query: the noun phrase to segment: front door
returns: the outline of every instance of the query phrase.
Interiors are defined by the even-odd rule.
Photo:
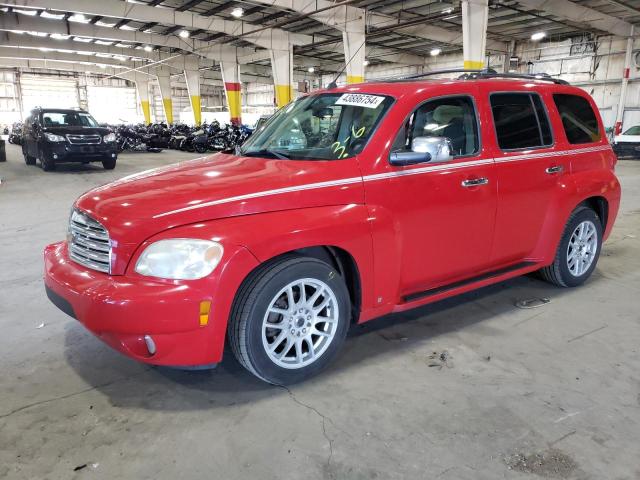
[[[419,101],[402,126],[389,150],[393,152],[410,150],[415,137],[444,137],[450,141],[453,156],[451,160],[439,163],[428,162],[409,166],[394,166],[389,164],[388,157],[375,163],[372,172],[364,172],[366,199],[374,220],[387,221],[393,225],[385,240],[376,245],[376,254],[383,257],[391,255],[399,270],[400,296],[405,297],[475,275],[488,268],[495,220],[497,189],[493,160],[481,147],[478,116],[474,96],[464,93]],[[379,251],[379,245],[394,245],[387,251]],[[390,235],[394,239],[386,244]],[[374,243],[377,240],[374,226]]]

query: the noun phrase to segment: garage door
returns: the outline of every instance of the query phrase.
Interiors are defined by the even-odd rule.
[[[137,101],[135,88],[119,87],[87,86],[87,94],[88,108],[93,117],[100,123],[118,124],[123,123],[136,123],[141,120],[138,117],[136,105]]]
[[[31,110],[36,107],[51,108],[78,108],[78,94],[75,79],[56,79],[39,76],[23,75],[21,78],[21,84],[23,100],[23,111],[28,115]]]

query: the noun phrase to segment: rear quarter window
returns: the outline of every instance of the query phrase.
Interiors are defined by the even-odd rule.
[[[588,100],[582,96],[567,94],[554,94],[553,98],[560,115],[562,123],[568,142],[572,144],[581,144],[598,142],[601,138],[601,134],[599,130],[598,120]]]

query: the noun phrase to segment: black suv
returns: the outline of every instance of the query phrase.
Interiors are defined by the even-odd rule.
[[[117,149],[116,136],[108,128],[100,127],[94,118],[86,111],[75,109],[51,109],[35,108],[25,122],[22,134],[22,149],[26,165],[34,165],[39,158],[44,171],[54,170],[57,162],[78,162],[87,163],[97,161],[101,161],[105,169],[111,169],[115,168],[117,157]]]

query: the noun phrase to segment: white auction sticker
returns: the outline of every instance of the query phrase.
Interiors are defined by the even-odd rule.
[[[336,101],[335,105],[355,106],[374,109],[378,107],[386,97],[380,96],[364,94],[350,93],[348,94],[344,94]]]

